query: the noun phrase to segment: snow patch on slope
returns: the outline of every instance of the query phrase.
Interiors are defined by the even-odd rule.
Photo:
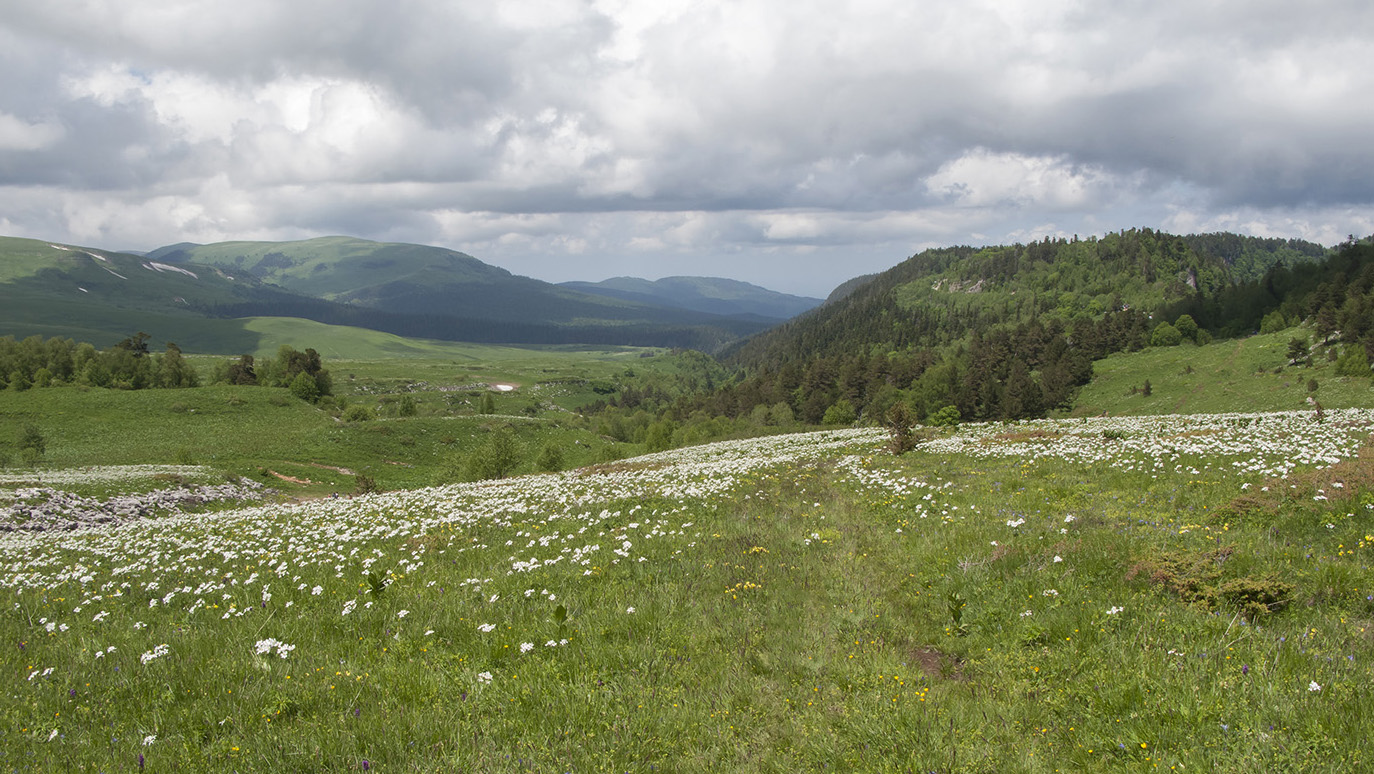
[[[191,271],[178,267],[153,261],[143,263],[144,268],[160,272],[168,272],[166,271],[177,272],[198,279],[198,275]]]

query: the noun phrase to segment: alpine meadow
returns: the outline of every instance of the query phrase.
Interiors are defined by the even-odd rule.
[[[7,771],[748,772],[1358,771],[1370,764],[1374,669],[1374,246],[1132,229],[1091,238],[924,250],[885,272],[847,282],[823,302],[704,277],[552,284],[509,275],[451,250],[338,238],[286,243],[179,244],[141,255],[18,239],[1,239],[0,468],[0,757]],[[474,300],[458,315],[445,294]]]

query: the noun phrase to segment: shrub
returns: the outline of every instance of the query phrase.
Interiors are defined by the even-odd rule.
[[[676,424],[671,420],[664,419],[651,424],[646,431],[645,442],[647,451],[652,452],[664,451],[673,447],[673,435],[677,428]]]
[[[960,413],[956,407],[952,405],[948,405],[928,415],[924,424],[933,427],[957,427],[961,419]]]
[[[910,410],[905,403],[899,401],[890,407],[885,416],[885,425],[889,435],[889,450],[895,455],[903,454],[914,448],[916,441],[912,433],[912,418]]]
[[[344,420],[351,422],[358,422],[369,421],[373,419],[373,413],[368,407],[361,405],[354,405],[349,407],[344,413]]]
[[[858,418],[854,407],[847,399],[841,398],[824,412],[822,422],[826,425],[852,425]]]
[[[26,465],[32,466],[37,464],[42,459],[46,452],[46,440],[39,429],[34,424],[25,424],[21,429],[18,440],[18,447],[21,457]]]
[[[303,371],[296,374],[290,384],[289,389],[293,396],[307,402],[314,403],[320,398],[320,392],[317,382],[313,375]]]
[[[358,495],[362,495],[378,493],[382,491],[373,478],[364,474],[357,474],[355,477],[355,485],[354,494]]]
[[[499,479],[508,476],[519,466],[523,453],[523,447],[510,430],[502,429],[492,433],[485,443],[469,456],[465,470],[468,478],[474,480]]]
[[[1156,327],[1151,338],[1151,345],[1156,347],[1177,346],[1183,341],[1183,334],[1174,326],[1166,322],[1162,322]]]
[[[1336,362],[1335,370],[1338,376],[1367,377],[1371,375],[1370,365],[1363,346],[1347,346]]]
[[[536,458],[535,464],[538,469],[545,472],[556,472],[563,469],[564,461],[562,447],[554,441],[548,441],[541,448]]]
[[[1175,321],[1174,326],[1179,332],[1184,339],[1196,341],[1199,330],[1199,326],[1191,315],[1183,314]]]

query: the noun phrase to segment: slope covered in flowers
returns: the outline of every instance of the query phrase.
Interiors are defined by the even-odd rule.
[[[200,513],[178,513],[0,535],[0,632],[14,646],[0,654],[0,679],[10,682],[0,709],[0,750],[18,769],[109,768],[398,770],[769,770],[811,767],[1030,770],[1166,763],[1228,768],[1357,764],[1372,723],[1359,697],[1371,687],[1365,660],[1373,655],[1368,558],[1374,477],[1360,456],[1374,413],[1347,410],[1315,423],[1310,413],[1071,420],[964,426],[896,459],[885,452],[881,430],[857,429],[718,443],[553,475]]]

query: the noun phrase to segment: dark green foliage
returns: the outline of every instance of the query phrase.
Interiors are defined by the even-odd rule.
[[[653,417],[686,420],[714,416],[726,433],[787,424],[777,419],[785,411],[802,423],[837,422],[845,400],[858,418],[877,423],[894,402],[905,401],[919,420],[951,404],[967,420],[1019,419],[1071,408],[1078,389],[1093,379],[1093,362],[1114,353],[1236,335],[1302,320],[1321,321],[1317,332],[1374,352],[1374,247],[1351,241],[1319,262],[1324,250],[1314,245],[1212,235],[1199,239],[1174,237],[1145,229],[1084,241],[1053,240],[999,248],[930,250],[862,283],[819,309],[739,345],[728,356],[739,372],[668,389],[623,382],[617,394],[587,410],[600,414],[601,432],[619,440],[638,441]],[[1232,273],[1232,262],[1244,256],[1249,268]]]
[[[289,388],[292,394],[296,397],[307,402],[314,403],[319,399],[320,395],[316,380],[309,374],[304,372],[299,372],[290,384]]]
[[[960,413],[957,407],[952,405],[948,405],[928,415],[924,424],[931,427],[957,427],[961,419]]]
[[[1161,347],[1176,346],[1181,343],[1184,337],[1178,328],[1166,322],[1156,326],[1151,337],[1151,346]]]
[[[256,382],[262,386],[285,387],[292,387],[300,375],[304,374],[315,383],[316,397],[332,394],[332,380],[328,371],[323,368],[321,356],[312,348],[307,348],[303,353],[288,345],[281,345],[275,358],[269,359],[259,364],[256,373]]]
[[[492,432],[484,443],[468,457],[465,469],[466,476],[471,480],[503,479],[514,472],[523,459],[524,447],[509,428],[502,428]]]
[[[647,451],[652,452],[664,451],[673,447],[673,436],[678,427],[672,420],[664,419],[655,422],[649,425],[645,434],[645,443]]]
[[[182,356],[180,348],[174,343],[168,342],[166,351],[156,363],[153,381],[154,386],[162,388],[191,388],[199,385],[199,377],[195,369],[188,364]]]
[[[70,384],[127,389],[196,387],[199,383],[197,372],[183,359],[178,345],[168,342],[166,354],[148,355],[148,334],[141,332],[123,340],[104,352],[97,351],[93,345],[62,338],[44,339],[37,335],[17,342],[11,337],[0,338],[0,385],[16,391],[37,387],[43,388]]]
[[[1023,360],[1015,359],[1008,377],[1002,404],[1004,419],[1023,419],[1036,418],[1043,415],[1043,394],[1038,384],[1032,380],[1028,369]]]
[[[369,421],[374,418],[373,412],[367,407],[360,404],[350,405],[344,412],[343,417],[347,422],[360,422]]]
[[[890,407],[884,416],[885,424],[889,434],[889,450],[895,455],[902,455],[915,447],[915,440],[912,430],[913,418],[910,409],[902,402],[897,402]]]
[[[47,441],[37,426],[27,422],[20,430],[16,443],[21,458],[26,465],[33,466],[42,460],[47,450]]]
[[[542,472],[556,472],[562,470],[564,466],[564,457],[561,445],[554,441],[548,441],[541,448],[535,460],[536,467]]]
[[[946,596],[946,608],[950,617],[951,625],[950,630],[952,634],[962,637],[970,634],[970,627],[962,622],[964,610],[967,606],[967,600],[956,591],[949,591]]]
[[[366,571],[365,578],[368,584],[368,592],[375,597],[380,596],[386,589],[389,584],[388,574],[380,571]]]
[[[1369,359],[1363,346],[1348,346],[1336,361],[1335,371],[1338,376],[1359,377],[1369,377],[1371,373]]]
[[[1282,311],[1275,310],[1263,316],[1259,329],[1259,333],[1263,334],[1276,333],[1291,326]]]
[[[254,356],[247,354],[242,354],[237,362],[225,363],[225,369],[222,373],[217,369],[215,376],[215,381],[236,385],[258,385]]]
[[[1287,355],[1290,365],[1294,365],[1304,362],[1309,357],[1309,345],[1306,337],[1295,337],[1290,340],[1287,350]]]
[[[364,474],[356,474],[355,481],[354,495],[363,495],[379,493],[382,491],[373,478]]]
[[[1191,315],[1185,314],[1179,316],[1173,325],[1181,335],[1183,339],[1196,342],[1199,334],[1199,327]]]
[[[854,406],[845,398],[840,398],[826,410],[823,416],[822,423],[826,425],[835,425],[846,426],[851,425],[856,421],[857,417]]]

